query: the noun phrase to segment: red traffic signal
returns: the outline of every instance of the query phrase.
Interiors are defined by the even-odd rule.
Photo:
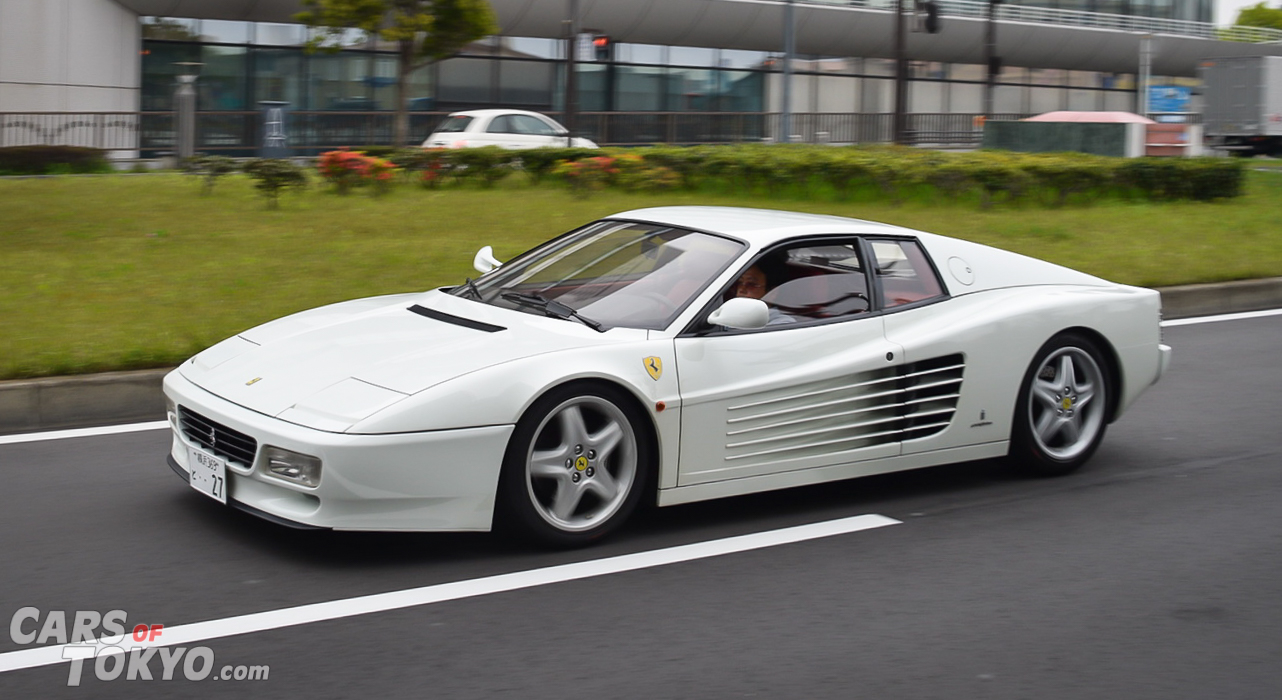
[[[609,36],[605,35],[596,35],[593,39],[593,44],[596,60],[601,61],[609,61],[611,52],[611,41]]]

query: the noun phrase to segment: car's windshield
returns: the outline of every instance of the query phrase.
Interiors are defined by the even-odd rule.
[[[464,131],[473,118],[469,116],[453,115],[448,117],[437,126],[434,133],[443,133],[460,132]]]
[[[663,329],[718,275],[742,253],[745,244],[723,237],[659,225],[617,221],[601,221],[540,246],[481,277],[475,283],[454,288],[452,294],[523,311],[563,316],[555,310],[567,307],[583,317],[602,326]],[[555,302],[549,310],[547,302]]]

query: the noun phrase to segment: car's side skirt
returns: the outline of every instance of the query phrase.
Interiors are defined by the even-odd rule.
[[[1000,457],[1008,454],[1009,440],[993,442],[928,452],[902,455],[895,457],[721,481],[659,490],[658,506],[667,506],[827,482],[959,462]]]

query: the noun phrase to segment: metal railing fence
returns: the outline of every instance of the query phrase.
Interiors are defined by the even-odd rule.
[[[781,114],[766,112],[587,112],[579,114],[576,133],[607,146],[726,144],[781,141]],[[144,159],[170,154],[177,146],[173,112],[108,112],[104,113],[0,113],[0,147],[38,144],[84,146],[114,151],[137,151]],[[288,146],[296,156],[309,156],[340,147],[391,145],[394,115],[390,112],[290,111],[287,124]],[[794,113],[791,118],[792,142],[819,144],[875,144],[893,141],[893,115],[889,113]],[[262,113],[257,111],[207,111],[196,113],[197,152],[242,156],[255,156],[262,144]],[[982,139],[982,118],[974,113],[908,113],[907,132],[911,144],[950,147],[977,147]],[[446,113],[412,112],[410,132],[423,139]],[[1172,115],[1188,123],[1201,123],[1200,114]],[[1021,119],[1030,114],[1009,113],[993,115],[998,120]]]

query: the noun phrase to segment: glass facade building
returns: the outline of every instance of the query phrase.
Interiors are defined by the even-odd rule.
[[[182,63],[200,63],[198,109],[203,112],[250,112],[263,101],[288,101],[291,110],[322,112],[388,112],[394,109],[396,64],[390,49],[359,32],[351,31],[338,52],[309,52],[304,48],[310,32],[303,25],[143,17],[141,107],[144,112],[172,111],[175,79]],[[587,113],[776,113],[782,111],[782,57],[779,53],[684,46],[615,43],[604,61],[591,57],[578,63],[579,111]],[[564,41],[527,37],[490,37],[470,45],[457,56],[416,71],[410,79],[409,105],[412,111],[437,113],[477,108],[508,107],[558,114],[562,108],[566,66]],[[1136,104],[1136,76],[1130,74],[1008,67],[1002,71],[994,95],[994,113],[1021,115],[1061,109],[1134,111]],[[822,114],[885,114],[893,111],[893,61],[879,58],[798,56],[793,63],[792,112]],[[984,68],[978,65],[915,61],[911,65],[907,111],[920,114],[972,114],[983,112]],[[1200,20],[1211,13],[1211,0],[1030,0],[1026,6]],[[1189,84],[1190,80],[1153,76],[1160,84]],[[426,128],[425,115],[414,128]]]

